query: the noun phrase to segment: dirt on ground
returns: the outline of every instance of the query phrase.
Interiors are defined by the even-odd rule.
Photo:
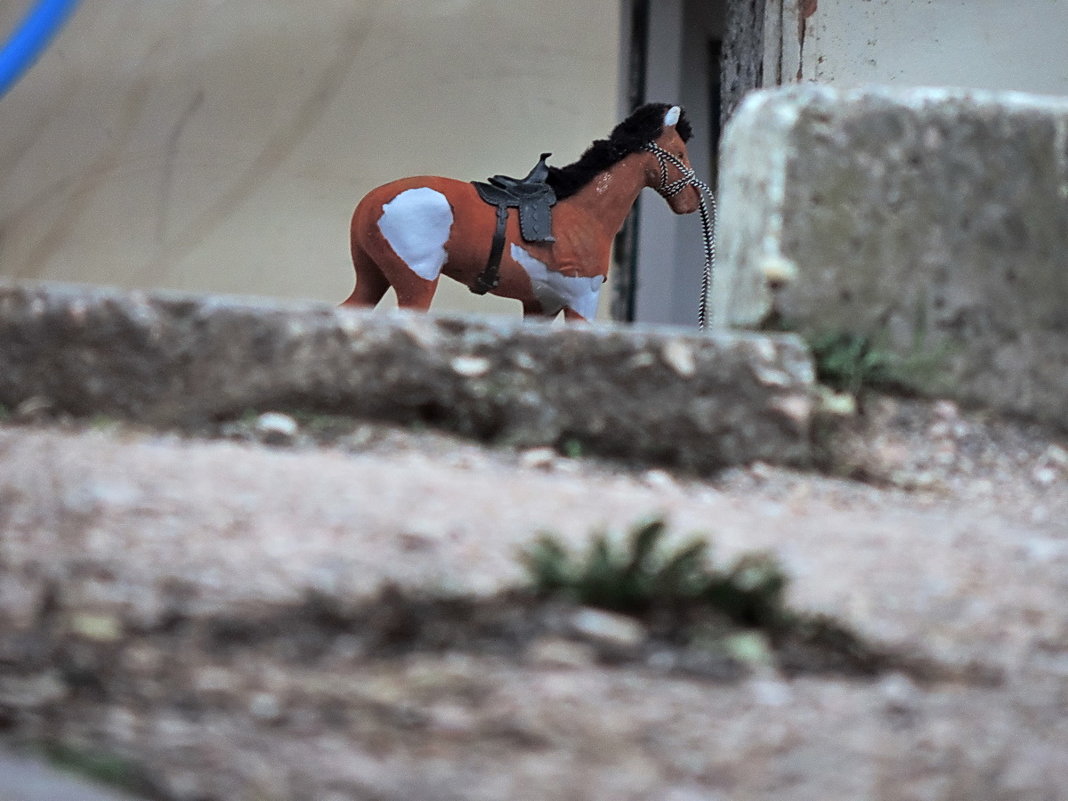
[[[0,427],[0,729],[5,743],[123,785],[143,797],[187,801],[533,799],[779,799],[917,801],[1068,799],[1068,441],[1063,432],[939,402],[873,396],[860,414],[820,426],[819,464],[808,472],[755,464],[707,478],[553,452],[492,449],[439,434],[317,416],[263,415],[194,432],[152,431],[110,421],[36,420],[33,408]],[[786,602],[807,620],[833,621],[815,635],[768,632],[732,620],[619,614],[531,594],[522,557],[546,531],[580,554],[599,530],[623,537],[636,523],[658,516],[668,522],[667,550],[707,537],[714,564],[729,565],[753,551],[771,553],[789,578]]]

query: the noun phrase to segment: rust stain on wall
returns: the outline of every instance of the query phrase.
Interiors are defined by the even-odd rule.
[[[805,43],[807,24],[807,20],[816,13],[818,6],[818,0],[799,0],[798,7],[798,32],[799,54],[798,67],[796,77],[797,81],[803,80],[803,71],[804,65],[803,56]]]

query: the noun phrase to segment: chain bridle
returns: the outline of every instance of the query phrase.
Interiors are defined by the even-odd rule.
[[[714,193],[707,183],[698,178],[695,171],[689,167],[678,157],[654,142],[648,142],[643,149],[657,155],[660,171],[660,185],[655,190],[666,199],[670,199],[690,185],[698,189],[699,204],[704,242],[705,256],[701,295],[698,312],[698,326],[702,331],[707,327],[708,307],[708,300],[712,282],[716,255],[715,238],[715,229],[717,209]],[[680,178],[674,181],[668,182],[669,162],[679,170]],[[705,198],[706,193],[710,202],[711,212]]]

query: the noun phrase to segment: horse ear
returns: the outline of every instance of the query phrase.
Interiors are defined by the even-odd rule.
[[[666,113],[663,122],[664,126],[675,126],[679,121],[681,114],[681,107],[676,105],[671,107]]]

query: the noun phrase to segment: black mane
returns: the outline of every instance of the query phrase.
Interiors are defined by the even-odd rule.
[[[558,199],[563,199],[576,193],[596,176],[632,153],[639,151],[643,146],[659,137],[663,131],[663,120],[671,105],[662,103],[650,103],[640,107],[615,127],[608,138],[594,141],[576,162],[563,167],[550,167],[547,181],[554,190]],[[689,140],[693,133],[684,111],[675,128],[684,142]]]

